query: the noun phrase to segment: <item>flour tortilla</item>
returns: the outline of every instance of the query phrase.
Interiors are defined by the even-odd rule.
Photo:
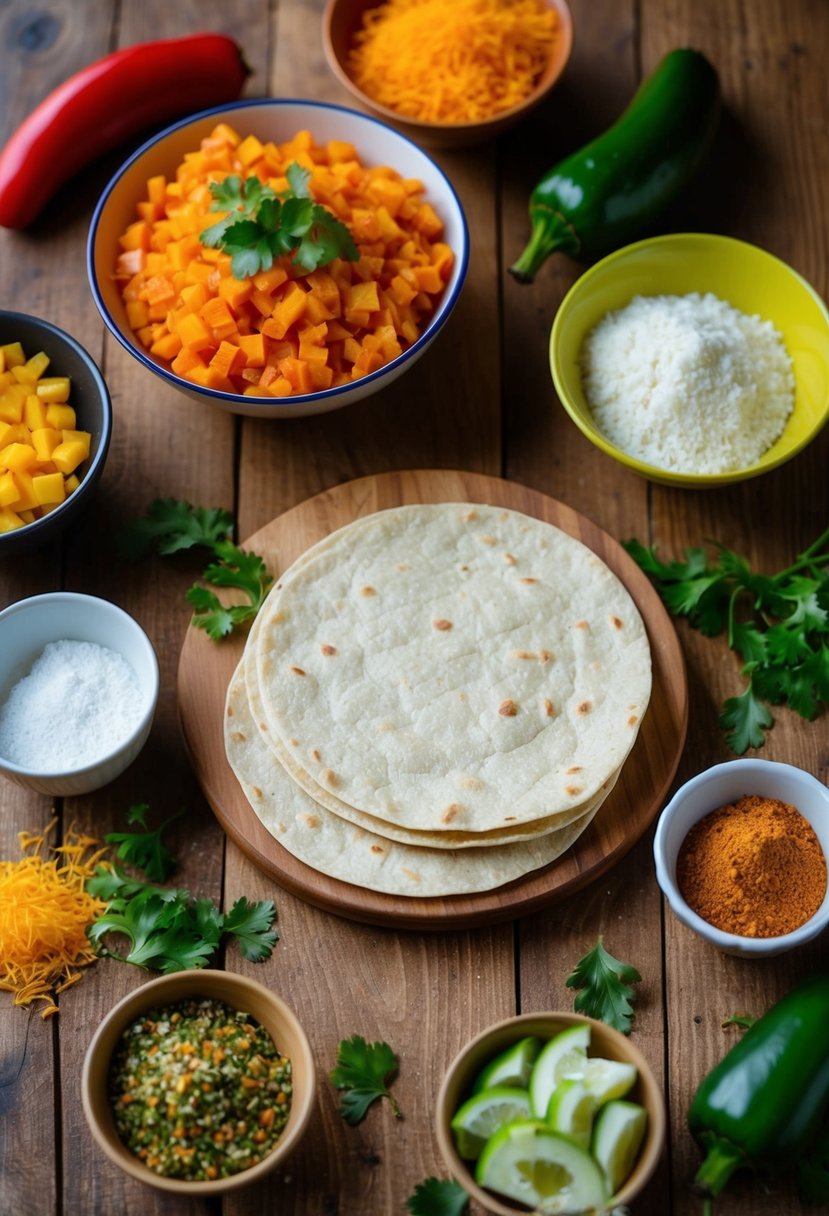
[[[254,812],[268,832],[291,854],[320,873],[361,887],[393,895],[423,898],[457,895],[492,890],[553,862],[572,846],[593,819],[597,807],[564,828],[531,841],[462,851],[423,848],[397,843],[360,828],[319,805],[293,781],[262,740],[247,699],[243,668],[240,664],[229,686],[225,719],[225,740],[228,759]]]
[[[625,587],[593,552],[550,524],[502,508],[458,503],[407,507],[381,512],[340,530],[306,553],[272,593],[262,613],[253,658],[267,723],[314,787],[389,826],[421,831],[493,832],[515,824],[566,817],[587,804],[620,768],[634,742],[651,692],[650,652],[643,623]]]
[[[248,704],[262,742],[286,771],[289,777],[320,805],[359,828],[384,836],[389,840],[418,847],[454,849],[493,847],[515,842],[533,840],[550,832],[560,830],[584,815],[594,813],[609,795],[619,775],[619,770],[613,773],[592,798],[557,815],[517,824],[509,822],[491,831],[479,832],[417,830],[386,822],[351,806],[317,784],[302,767],[270,727],[265,714],[256,673],[255,654],[261,614],[252,625],[246,650],[240,664],[245,680]]]

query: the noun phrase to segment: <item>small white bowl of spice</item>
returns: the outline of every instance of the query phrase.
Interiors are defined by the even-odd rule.
[[[661,813],[653,843],[657,880],[677,919],[720,950],[746,958],[769,957],[806,943],[821,933],[829,921],[826,859],[829,855],[829,790],[810,773],[789,764],[753,758],[731,761],[707,769],[683,785]]]
[[[148,737],[158,697],[159,675],[155,652],[143,629],[122,609],[106,600],[72,592],[54,592],[18,601],[0,612],[0,772],[16,783],[51,796],[80,795],[102,787],[117,778],[138,755]]]

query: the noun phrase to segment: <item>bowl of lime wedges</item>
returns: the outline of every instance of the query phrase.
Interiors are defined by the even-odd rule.
[[[512,1216],[528,1210],[539,1213],[593,1213],[630,1203],[653,1175],[664,1145],[666,1120],[663,1095],[644,1056],[625,1036],[602,1022],[576,1013],[550,1012],[515,1016],[486,1029],[464,1047],[446,1073],[437,1102],[436,1120],[439,1148],[450,1174],[484,1210],[497,1216]]]

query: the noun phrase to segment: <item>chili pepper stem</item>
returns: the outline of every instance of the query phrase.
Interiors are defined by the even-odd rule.
[[[709,1199],[716,1197],[725,1186],[736,1169],[745,1164],[745,1155],[738,1147],[723,1140],[716,1140],[710,1146],[704,1161],[699,1168],[692,1184],[694,1191]]]
[[[541,266],[554,251],[559,250],[573,254],[578,250],[579,242],[575,233],[556,212],[551,209],[532,219],[532,229],[530,239],[519,257],[509,268],[510,272],[519,283],[531,283]]]

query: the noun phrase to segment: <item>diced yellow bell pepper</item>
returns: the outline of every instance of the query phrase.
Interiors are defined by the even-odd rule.
[[[26,358],[21,344],[19,341],[0,346],[0,350],[4,358],[5,370],[25,364]]]
[[[34,448],[29,444],[14,442],[0,450],[0,465],[13,472],[24,471],[34,464],[37,458]]]
[[[31,431],[32,442],[39,462],[51,460],[52,453],[62,440],[62,433],[48,426]]]
[[[0,533],[10,532],[19,528],[25,526],[25,522],[17,513],[7,506],[0,506]]]
[[[33,486],[33,480],[30,474],[23,470],[15,470],[12,474],[17,485],[18,491],[18,499],[9,506],[19,514],[24,511],[33,509],[38,505]]]
[[[76,415],[73,407],[63,404],[50,404],[47,408],[46,415],[47,425],[57,430],[70,429],[75,429],[76,425]]]
[[[28,395],[24,404],[22,422],[32,431],[46,426],[46,406],[37,393]]]
[[[63,376],[41,378],[36,387],[36,392],[41,401],[48,403],[65,403],[69,400],[71,384],[69,377]]]
[[[62,502],[66,496],[65,491],[64,478],[61,472],[48,474],[36,475],[32,478],[33,491],[37,502],[40,506]]]
[[[7,471],[0,476],[0,507],[5,507],[16,501],[19,496],[19,492],[12,473]]]
[[[72,473],[87,457],[86,445],[78,440],[72,440],[68,442],[63,442],[56,446],[51,455],[51,459],[60,472],[66,474]]]

